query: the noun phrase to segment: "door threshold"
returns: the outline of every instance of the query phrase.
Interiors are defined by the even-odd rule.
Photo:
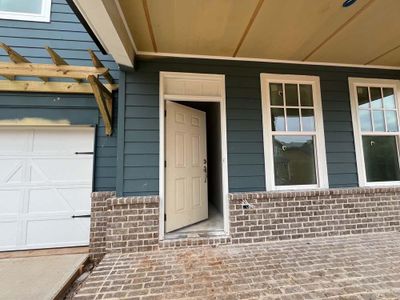
[[[205,238],[220,237],[227,236],[224,230],[218,230],[214,231],[200,231],[186,232],[166,233],[163,240],[189,239],[187,238]]]

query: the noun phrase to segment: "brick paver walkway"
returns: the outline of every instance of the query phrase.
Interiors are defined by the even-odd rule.
[[[232,245],[213,248],[197,248],[117,255],[107,255],[77,294],[76,299],[185,299],[189,298],[202,299],[357,299],[361,300],[388,299],[400,299],[400,232],[300,240],[247,245]]]

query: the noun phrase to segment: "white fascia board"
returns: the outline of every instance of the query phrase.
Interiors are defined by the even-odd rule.
[[[104,48],[114,59],[119,64],[130,67],[133,67],[133,63],[135,54],[134,46],[131,41],[129,35],[123,22],[123,18],[120,14],[115,0],[74,0],[75,4],[93,32],[97,37]]]

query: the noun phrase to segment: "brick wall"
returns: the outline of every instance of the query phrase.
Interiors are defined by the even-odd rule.
[[[91,258],[95,261],[99,261],[105,253],[106,240],[107,218],[107,199],[111,197],[115,197],[115,192],[93,192],[91,198],[91,213],[90,236],[90,242],[89,253]]]
[[[130,252],[148,251],[158,249],[159,235],[159,196],[147,196],[143,197],[111,198],[107,200],[107,205],[109,209],[107,219],[106,252],[121,252],[119,253]]]
[[[357,188],[296,192],[271,192],[249,193],[237,193],[229,195],[230,205],[230,230],[232,243],[248,243],[303,238],[307,238],[388,231],[400,230],[400,187],[391,188]]]
[[[164,248],[176,248],[206,245],[249,243],[302,238],[308,238],[400,230],[400,187],[390,188],[361,188],[335,189],[315,191],[240,193],[229,194],[230,208],[230,236],[226,237],[204,238],[188,238],[181,240],[165,240],[159,243],[159,196],[145,196],[116,198],[113,193],[93,193],[90,250],[91,258],[100,258],[103,254],[112,252],[117,253],[148,251]]]

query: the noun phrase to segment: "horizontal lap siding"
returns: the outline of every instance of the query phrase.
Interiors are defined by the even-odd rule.
[[[329,180],[330,187],[352,187],[358,184],[348,86],[348,77],[399,78],[400,71],[303,65],[191,59],[163,58],[152,60],[137,60],[137,71],[126,73],[125,147],[124,162],[124,176],[123,189],[120,194],[131,195],[158,194],[159,176],[158,160],[159,144],[159,71],[226,74],[226,94],[229,186],[229,192],[260,191],[265,190],[264,159],[261,102],[260,73],[270,73],[320,76]]]
[[[138,72],[131,72],[126,74],[125,124],[124,165],[124,171],[123,193],[126,195],[153,195],[158,194],[159,160],[159,90],[158,83],[159,81],[157,72],[146,73]]]
[[[94,190],[99,191],[105,190],[110,191],[115,191],[116,161],[116,121],[117,103],[115,94],[114,121],[114,133],[112,137],[106,137],[104,133],[104,125],[99,115],[94,97],[89,95],[51,94],[27,93],[0,93],[0,120],[33,117],[53,120],[66,119],[73,124],[97,125],[96,140],[94,182]],[[0,20],[0,41],[10,46],[19,53],[35,63],[53,63],[44,47],[48,46],[52,48],[70,64],[88,66],[92,65],[87,49],[92,49],[104,64],[110,70],[113,77],[118,80],[119,74],[118,67],[110,56],[102,55],[98,48],[72,11],[65,0],[52,0],[51,22],[28,22],[12,20]],[[0,49],[0,61],[9,61],[8,57],[4,51]]]

